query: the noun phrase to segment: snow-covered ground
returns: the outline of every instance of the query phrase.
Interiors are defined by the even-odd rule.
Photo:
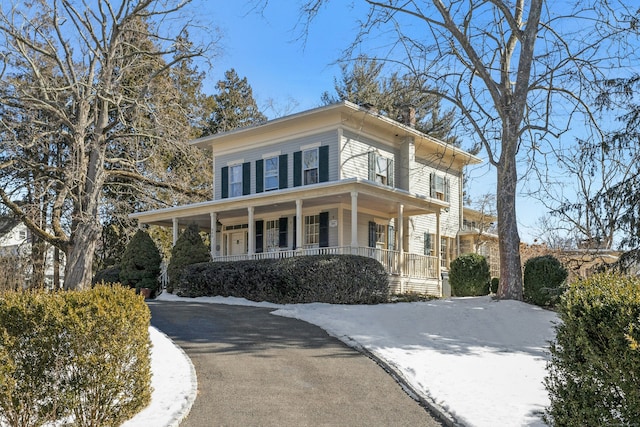
[[[280,305],[253,302],[242,299],[216,297],[192,299],[188,301],[270,307],[277,309],[273,314],[300,319],[317,325],[349,345],[364,348],[389,365],[424,398],[441,408],[459,423],[469,426],[544,426],[539,416],[549,402],[543,383],[546,367],[548,342],[554,338],[554,323],[558,319],[554,313],[517,301],[495,301],[488,297],[442,299],[428,302],[356,306],[320,304]],[[154,350],[152,366],[154,393],[151,406],[125,425],[129,427],[148,425],[169,425],[194,399],[195,379],[188,385],[180,387],[191,374],[191,363],[177,363],[175,355],[164,355],[169,352],[167,338],[155,331],[152,335]],[[181,300],[171,294],[161,294],[160,300]],[[163,412],[168,421],[159,423]],[[171,359],[162,363],[155,358]],[[155,397],[159,389],[164,396]]]

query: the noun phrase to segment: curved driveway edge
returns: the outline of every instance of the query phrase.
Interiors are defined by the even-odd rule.
[[[371,359],[328,334],[321,328],[303,321],[272,315],[273,308],[244,307],[191,302],[150,302],[153,325],[163,330],[191,357],[198,373],[198,396],[182,427],[251,425],[270,426],[331,426],[344,425],[368,427],[374,425],[397,426],[423,426],[434,427],[442,425],[385,371]]]
[[[165,334],[151,325],[149,332],[152,344],[151,355],[152,384],[153,390],[150,404],[135,416],[124,423],[121,427],[146,427],[150,426],[165,427],[178,427],[183,420],[187,417],[196,399],[197,391],[197,377],[194,365],[183,349],[178,346]]]

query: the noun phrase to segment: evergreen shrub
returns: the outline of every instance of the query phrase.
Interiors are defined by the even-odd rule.
[[[125,250],[120,267],[120,271],[119,278],[121,283],[137,289],[146,288],[156,291],[158,287],[158,278],[161,268],[161,255],[156,245],[148,233],[139,229],[134,235]]]
[[[118,265],[114,265],[105,268],[96,272],[92,280],[92,284],[96,284],[103,283],[107,284],[110,283],[120,283],[120,275],[121,267]]]
[[[549,393],[551,403],[546,412],[545,421],[551,425],[566,426],[628,426],[637,425],[640,415],[640,279],[621,276],[609,273],[602,273],[585,280],[572,283],[557,305],[560,321],[556,327],[556,340],[550,345],[551,359],[547,367],[546,388]]]
[[[213,262],[190,265],[185,268],[176,291],[178,295],[191,297],[204,296],[229,296],[240,297],[255,301],[268,301],[282,304],[320,302],[339,304],[373,304],[387,302],[389,298],[389,288],[388,277],[382,265],[374,259],[352,255],[319,255],[287,258],[228,262]]]
[[[116,426],[133,416],[148,404],[151,396],[150,341],[148,332],[150,313],[143,299],[132,290],[119,286],[98,285],[93,290],[53,293],[37,292],[6,292],[0,296],[0,424],[21,427],[37,426],[63,420],[77,426]]]
[[[523,274],[524,287],[523,296],[525,301],[540,306],[554,306],[557,302],[564,289],[563,285],[568,275],[567,269],[562,265],[558,259],[551,255],[544,255],[527,260],[524,267],[524,276]]]
[[[210,251],[200,236],[198,227],[195,223],[191,223],[180,235],[171,251],[171,258],[167,270],[169,282],[168,281],[167,292],[172,293],[176,285],[180,281],[180,276],[187,265],[210,261]]]
[[[449,281],[453,294],[458,297],[471,296],[480,296],[488,294],[491,279],[489,266],[484,256],[473,253],[464,254],[453,260],[450,265],[449,276]]]

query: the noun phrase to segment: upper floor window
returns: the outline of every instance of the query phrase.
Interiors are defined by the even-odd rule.
[[[265,191],[274,190],[279,189],[279,156],[264,159],[264,187]]]
[[[372,151],[369,154],[369,179],[383,185],[394,186],[394,167],[393,160],[380,155]]]
[[[230,197],[236,197],[242,195],[243,181],[242,166],[240,163],[239,165],[229,166],[229,193]]]
[[[303,169],[304,185],[319,183],[318,176],[318,168],[319,164],[318,159],[318,149],[316,148],[303,151]]]
[[[443,176],[439,175],[435,173],[430,173],[430,197],[433,198],[448,202],[450,201],[450,180]]]
[[[294,162],[293,163],[293,174],[294,172],[293,183],[294,187],[325,182],[329,181],[329,145],[319,145],[312,147],[302,147],[302,150],[293,153]]]

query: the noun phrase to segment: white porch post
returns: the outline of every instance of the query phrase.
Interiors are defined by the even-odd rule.
[[[442,254],[441,253],[441,224],[440,226],[441,220],[441,213],[439,209],[436,212],[436,240],[435,244],[436,264],[436,272],[438,284],[442,295],[442,285],[441,264],[442,264],[441,259]]]
[[[254,211],[254,207],[251,206],[247,208],[248,210],[248,254],[252,256],[255,252],[255,232]]]
[[[210,215],[210,255],[213,260],[216,256],[217,236],[217,213],[213,212]]]
[[[301,249],[303,245],[303,223],[304,219],[302,213],[302,199],[296,199],[296,240],[295,245],[296,249]]]
[[[173,218],[172,221],[172,237],[173,245],[174,247],[178,239],[179,227],[177,218]]]
[[[357,231],[358,223],[358,202],[357,204],[358,192],[351,192],[351,242],[352,252],[358,248],[358,235]]]
[[[338,225],[338,246],[342,248],[343,246],[344,248],[344,235],[345,231],[344,226],[344,210],[342,206],[341,205],[338,209],[337,217]]]
[[[398,263],[401,276],[405,276],[404,253],[404,205],[399,203],[398,208],[398,220],[396,238],[397,236],[397,242],[398,254],[399,258]],[[401,293],[403,290],[401,288]]]

